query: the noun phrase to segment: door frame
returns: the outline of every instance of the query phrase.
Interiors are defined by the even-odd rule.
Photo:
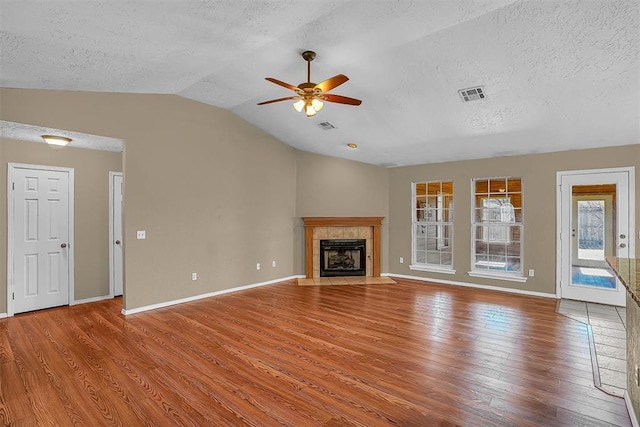
[[[629,196],[628,205],[628,255],[631,259],[635,257],[635,242],[636,238],[635,223],[635,167],[622,167],[599,169],[560,171],[556,172],[556,236],[556,298],[562,298],[562,289],[561,287],[563,262],[572,262],[563,258],[562,233],[562,196],[561,187],[563,177],[581,175],[586,175],[612,173],[621,173],[626,172],[628,177],[628,192]]]
[[[115,239],[114,232],[114,201],[113,196],[114,186],[113,188],[114,178],[117,176],[123,177],[123,173],[110,171],[109,174],[109,297],[114,298],[115,294],[114,257],[113,244]],[[123,242],[123,259],[124,257],[124,240]],[[124,258],[123,260],[123,275],[124,273]],[[124,294],[124,287],[123,289],[123,296]],[[123,219],[121,219],[122,223]]]
[[[14,307],[12,294],[15,290],[14,255],[13,251],[14,247],[15,232],[14,228],[15,226],[13,214],[15,201],[13,189],[14,173],[15,169],[25,169],[64,172],[68,173],[68,210],[69,208],[68,223],[69,236],[68,243],[68,265],[69,269],[68,276],[68,297],[69,305],[73,305],[75,301],[74,296],[74,250],[75,246],[74,237],[74,168],[39,165],[16,163],[8,163],[7,195],[7,306],[7,316],[14,316]]]

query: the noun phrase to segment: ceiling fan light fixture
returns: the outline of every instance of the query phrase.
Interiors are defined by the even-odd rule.
[[[311,101],[311,104],[315,110],[316,112],[321,110],[323,108],[323,104],[319,99],[315,98]]]
[[[293,106],[296,111],[301,112],[302,112],[305,104],[305,101],[302,99],[300,99],[294,103]]]
[[[61,136],[49,135],[41,135],[42,138],[50,147],[55,148],[62,148],[68,145],[72,140],[71,138]]]
[[[309,117],[315,116],[317,112],[316,110],[313,106],[311,102],[307,102],[304,107],[306,116]]]
[[[298,96],[292,96],[275,99],[258,103],[257,105],[263,105],[290,100],[296,100],[293,104],[294,109],[299,112],[304,111],[307,117],[312,117],[323,108],[323,101],[356,106],[363,102],[357,99],[339,95],[329,94],[328,92],[349,80],[346,75],[340,74],[334,76],[319,83],[315,83],[311,82],[311,71],[310,66],[311,62],[316,56],[315,52],[311,51],[306,51],[301,54],[303,58],[307,63],[307,81],[295,86],[271,77],[265,77],[266,80],[295,92]]]

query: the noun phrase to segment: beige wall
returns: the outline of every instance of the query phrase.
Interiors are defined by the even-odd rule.
[[[129,309],[304,273],[304,237],[300,216],[385,216],[382,232],[382,272],[388,272],[523,289],[547,293],[555,293],[555,182],[557,170],[582,169],[640,165],[640,145],[386,169],[366,164],[297,151],[229,112],[176,96],[1,89],[0,119],[119,138],[125,141],[123,164],[125,175],[125,308]],[[523,176],[525,188],[525,226],[524,269],[536,269],[536,275],[524,284],[475,278],[471,281],[467,274],[470,263],[470,179],[503,175]],[[411,181],[449,179],[456,181],[455,266],[458,272],[454,277],[408,270],[411,253]],[[0,145],[3,166],[13,156],[14,142]],[[147,231],[147,240],[135,240],[136,229]],[[0,287],[0,313],[6,307],[5,294]],[[94,288],[77,296],[83,298],[101,292]],[[6,203],[5,186],[1,186],[2,203]],[[198,281],[191,281],[191,272],[198,272]],[[402,255],[404,264],[397,262]],[[259,261],[261,270],[254,268]]]
[[[118,153],[73,148],[69,147],[62,150],[53,150],[44,144],[24,142],[5,139],[0,139],[0,222],[3,226],[2,238],[0,242],[0,305],[0,312],[6,312],[6,289],[7,205],[6,185],[8,163],[20,163],[73,168],[75,180],[75,208],[74,213],[75,243],[74,298],[78,300],[102,296],[109,294],[108,232],[109,228],[109,171],[122,171],[122,154]]]
[[[385,216],[381,230],[381,273],[388,271],[388,249],[389,210],[388,205],[389,191],[388,187],[389,177],[388,169],[358,162],[298,151],[297,163],[296,216],[299,218],[310,216]],[[294,247],[296,274],[304,274],[304,229],[301,219],[296,224]]]
[[[640,144],[627,146],[467,161],[397,168],[390,169],[389,200],[390,210],[389,271],[394,273],[462,282],[520,289],[537,292],[555,294],[556,284],[556,171],[632,166],[640,167]],[[529,277],[526,283],[520,283],[469,277],[467,273],[470,269],[471,197],[471,180],[475,178],[510,176],[523,177],[524,197],[524,260],[523,271],[535,269],[535,277]],[[411,257],[411,182],[426,180],[453,180],[455,205],[454,224],[454,263],[455,275],[449,275],[409,270]],[[640,230],[640,201],[636,196],[636,230]],[[640,186],[640,170],[636,170],[636,193]],[[404,257],[405,263],[399,264],[399,257]],[[640,242],[636,241],[636,245],[640,250]]]
[[[295,206],[295,150],[227,111],[175,96],[1,89],[0,119],[119,138],[125,141],[124,165],[125,183],[124,209],[125,279],[125,308],[129,309],[289,276],[293,271],[293,242]],[[147,240],[135,240],[136,230],[146,230]],[[191,281],[191,272],[198,272],[198,281]],[[277,268],[270,267],[273,260],[277,261]],[[263,269],[255,270],[259,261]]]

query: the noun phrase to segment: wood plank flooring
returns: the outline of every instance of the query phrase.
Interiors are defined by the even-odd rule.
[[[40,311],[0,320],[0,423],[5,425],[240,426],[631,426],[624,401],[594,388],[586,325],[555,313],[555,300],[396,279],[398,284],[298,287],[294,280],[125,317],[120,314],[121,299]]]

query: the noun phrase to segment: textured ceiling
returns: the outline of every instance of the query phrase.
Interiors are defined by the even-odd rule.
[[[123,152],[123,141],[119,139],[76,132],[60,129],[31,125],[0,120],[0,134],[2,137],[21,141],[40,143],[46,144],[41,135],[52,135],[68,137],[72,140],[68,147],[91,149],[104,151]]]
[[[505,0],[344,1],[282,0],[256,1],[0,1],[0,83],[2,87],[175,94],[230,110],[295,148],[375,164],[404,165],[640,143],[640,0],[515,1]],[[351,80],[330,92],[364,100],[360,107],[326,103],[324,109],[311,119],[295,111],[289,101],[257,107],[257,102],[294,95],[286,89],[263,80],[269,76],[295,85],[306,80],[306,64],[299,55],[308,48],[319,53],[312,65],[312,81],[319,82],[337,74],[346,74]],[[462,103],[457,90],[482,85],[488,97],[482,101]],[[336,127],[328,132],[319,128],[318,123],[328,121]],[[345,148],[350,141],[359,145],[355,151]]]

